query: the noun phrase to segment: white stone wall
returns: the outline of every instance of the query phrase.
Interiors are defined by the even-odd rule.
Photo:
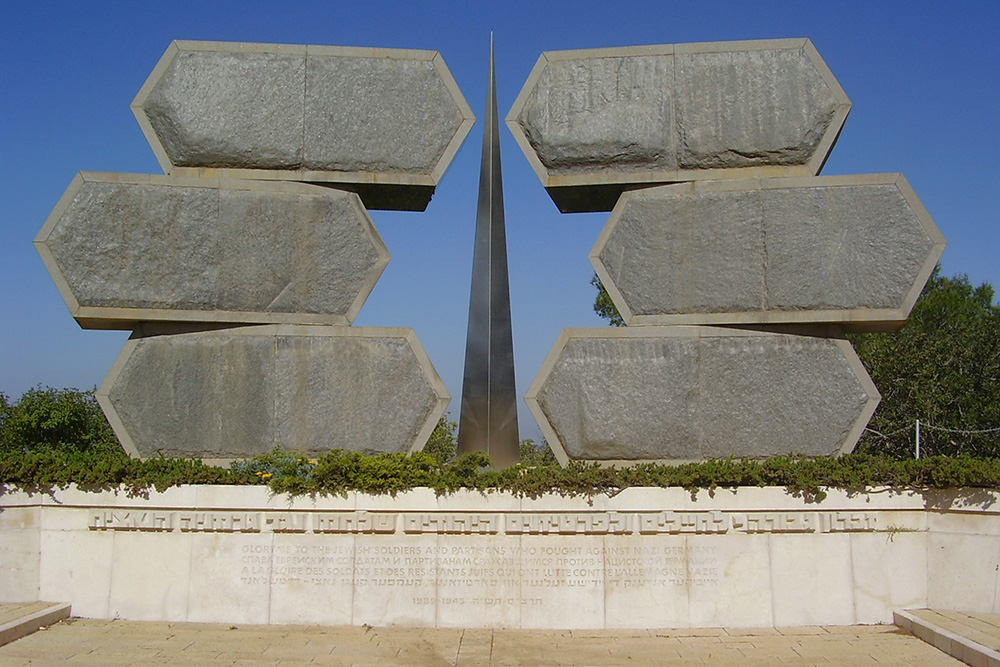
[[[0,497],[0,601],[48,600],[73,603],[73,614],[82,617],[232,623],[393,625],[464,627],[577,628],[837,625],[891,623],[893,609],[922,607],[999,613],[1000,491],[971,494],[878,492],[851,496],[835,490],[822,503],[811,503],[777,488],[701,491],[694,500],[684,489],[630,488],[613,497],[520,499],[507,494],[458,493],[440,498],[421,488],[395,497],[348,494],[346,498],[275,498],[263,487],[187,486],[135,499],[109,492],[87,493],[71,488],[50,496],[7,493]]]

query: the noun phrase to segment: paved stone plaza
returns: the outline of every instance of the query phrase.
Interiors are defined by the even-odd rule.
[[[957,660],[894,625],[739,629],[535,631],[292,626],[234,626],[209,624],[132,622],[108,620],[69,619],[0,648],[0,665],[263,665],[410,665],[414,666],[587,665],[907,665],[962,665]]]

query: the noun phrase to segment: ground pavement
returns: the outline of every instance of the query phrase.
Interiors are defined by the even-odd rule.
[[[0,647],[0,665],[282,665],[389,665],[473,667],[525,665],[962,665],[960,661],[897,625],[736,629],[536,631],[292,626],[256,626],[79,619],[69,617]],[[896,620],[919,634],[928,626],[938,630],[937,643],[948,642],[947,649],[961,648],[961,632],[974,635],[985,648],[972,662],[992,667],[990,652],[1000,649],[1000,616],[918,610]],[[0,605],[0,633],[19,618],[41,613],[38,605]]]

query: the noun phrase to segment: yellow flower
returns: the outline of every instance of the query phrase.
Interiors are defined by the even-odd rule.
[[[262,478],[264,478],[264,479],[272,477],[272,474],[270,473],[264,473],[266,474],[262,474]]]
[[[316,465],[316,461],[315,460],[311,460],[307,462],[312,465]]]

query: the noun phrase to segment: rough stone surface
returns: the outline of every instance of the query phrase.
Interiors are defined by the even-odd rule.
[[[369,208],[422,209],[474,121],[471,112],[438,52],[361,48],[179,41],[172,43],[131,105],[165,172],[202,174],[207,170],[221,170],[229,176],[355,184]]]
[[[518,111],[512,128],[526,136],[541,164],[552,173],[600,173],[658,169],[672,172],[677,166],[674,121],[674,56],[669,53],[657,55],[631,55],[626,49],[614,49],[572,59],[556,59],[557,54],[543,54],[536,68],[540,67],[534,85]]]
[[[663,460],[678,461],[731,456],[760,457],[797,452],[809,455],[831,455],[852,450],[880,397],[846,339],[706,327],[674,326],[609,329],[568,329],[563,332],[525,398],[556,456],[565,464],[568,460],[625,461]]]
[[[304,96],[306,85],[306,60],[303,54],[255,53],[168,50],[174,57],[141,107],[172,166],[239,167],[254,169],[298,169],[303,161]]]
[[[677,132],[677,165],[680,170],[696,170],[777,165],[809,165],[828,130],[839,131],[841,125],[834,120],[840,105],[848,103],[825,79],[814,61],[800,48],[753,50],[724,50],[676,54],[675,108]]]
[[[448,394],[411,330],[282,325],[131,338],[96,395],[123,445],[134,455],[148,457],[157,455],[214,458],[246,457],[267,452],[276,447],[315,454],[338,448],[366,452],[403,452],[420,450],[447,404]]]
[[[945,241],[901,174],[752,180],[670,185],[634,191],[623,195],[591,253],[591,260],[627,324],[740,324],[837,322],[855,331],[892,330],[902,325],[943,250]]]
[[[350,324],[388,261],[388,253],[356,194],[301,184],[82,173],[72,183],[40,233],[36,244],[73,314],[83,327],[132,328],[137,322],[155,320],[223,322]]]
[[[543,53],[507,117],[507,123],[550,194],[562,211],[609,210],[618,194],[631,185],[748,176],[804,176],[818,173],[848,113],[851,104],[808,39],[777,40],[667,45]]]
[[[434,170],[466,118],[433,60],[339,56],[308,58],[308,83],[305,108],[304,167],[310,170],[327,171],[429,174]]]

